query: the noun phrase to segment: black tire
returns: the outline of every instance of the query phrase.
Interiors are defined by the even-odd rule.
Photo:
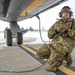
[[[17,44],[20,45],[23,43],[23,37],[22,33],[17,33]]]
[[[12,37],[11,30],[10,29],[6,29],[6,42],[7,46],[11,46],[12,44]]]

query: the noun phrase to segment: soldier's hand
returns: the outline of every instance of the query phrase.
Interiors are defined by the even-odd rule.
[[[58,34],[60,32],[56,29],[54,30],[55,34]]]
[[[55,35],[59,33],[60,32],[56,29],[54,29],[52,33],[49,34],[48,32],[49,39],[53,39]]]
[[[55,35],[55,33],[50,33],[52,34],[48,34],[49,38],[49,39],[53,39]]]
[[[62,33],[67,33],[69,31],[65,28],[61,28],[59,32]]]

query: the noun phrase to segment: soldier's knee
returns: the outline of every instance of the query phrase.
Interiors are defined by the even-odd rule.
[[[43,59],[43,57],[37,52],[35,55],[36,58]]]
[[[39,58],[40,57],[38,53],[36,53],[35,56],[37,58]]]

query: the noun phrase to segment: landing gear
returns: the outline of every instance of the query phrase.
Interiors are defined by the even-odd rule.
[[[16,23],[18,22],[12,21],[10,23],[10,29],[8,28],[5,30],[4,35],[6,39],[6,45],[8,46],[12,46],[12,45],[13,40],[11,39],[16,38],[16,41],[18,45],[22,44],[23,42],[23,36],[18,24]],[[16,34],[16,35],[15,36],[15,34]]]

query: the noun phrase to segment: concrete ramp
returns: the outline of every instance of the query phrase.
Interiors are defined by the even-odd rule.
[[[19,46],[17,44],[15,47],[15,45],[11,47],[4,46],[4,47],[0,49],[0,75],[75,75],[75,65],[74,67],[75,63],[75,59],[74,61],[75,57],[75,53],[74,55],[75,50],[72,54],[73,60],[74,60],[72,65],[70,67],[66,67],[65,62],[63,62],[63,63],[58,69],[56,72],[47,72],[44,68],[44,66],[43,66],[46,61],[46,60],[37,59],[35,56],[35,52],[36,53],[38,49],[42,44],[29,44],[25,45],[23,44]]]
[[[14,46],[10,47],[6,47],[2,49],[0,49],[0,75],[54,75],[54,73],[51,73],[51,74],[44,69],[42,64],[36,60],[28,54],[18,46]]]

